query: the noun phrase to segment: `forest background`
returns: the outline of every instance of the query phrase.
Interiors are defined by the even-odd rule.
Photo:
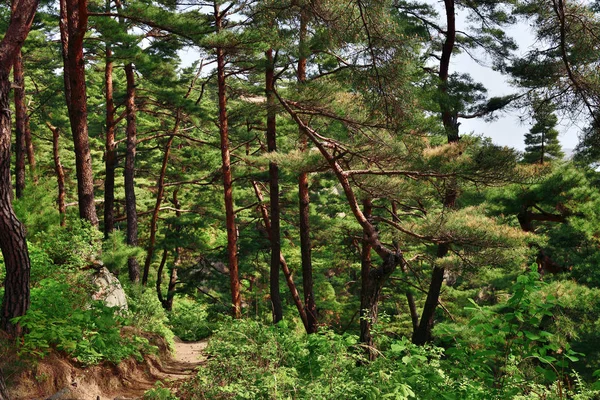
[[[569,1],[445,1],[439,3],[378,0],[148,1],[16,0],[1,8],[3,37],[0,47],[0,245],[2,252],[2,369],[9,378],[34,361],[56,351],[83,365],[118,362],[153,350],[144,331],[193,341],[210,335],[209,359],[196,377],[178,389],[180,398],[298,398],[598,398],[600,283],[598,141],[600,93],[600,3]],[[524,154],[460,129],[463,120],[492,120],[512,109],[531,115]],[[465,71],[451,69],[459,52],[492,67],[513,83],[514,93],[494,98]],[[129,297],[129,310],[118,312],[90,299],[90,276],[103,267],[119,277]],[[574,156],[565,161],[557,139],[558,118],[584,124]],[[526,21],[535,35],[535,46],[520,52],[508,29]],[[182,68],[179,54],[190,47],[200,59]],[[0,398],[9,394],[0,378]]]

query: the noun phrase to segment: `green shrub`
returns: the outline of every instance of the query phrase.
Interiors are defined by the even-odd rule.
[[[95,364],[105,360],[116,363],[130,356],[141,358],[141,352],[149,348],[148,340],[137,337],[122,337],[120,332],[126,321],[116,314],[114,309],[105,306],[101,301],[85,301],[80,293],[73,291],[70,284],[52,279],[44,279],[31,292],[31,308],[24,316],[14,319],[27,329],[19,352],[23,355],[42,357],[52,348],[66,353],[84,364]]]
[[[391,346],[376,362],[363,364],[364,349],[358,344],[356,336],[336,334],[330,331],[309,335],[289,329],[284,322],[274,326],[267,326],[255,321],[244,320],[223,322],[211,338],[207,351],[211,355],[194,380],[183,385],[179,393],[182,398],[191,399],[272,399],[371,399],[386,398],[407,399],[411,397],[429,398],[428,393],[442,393],[445,389],[444,377],[439,368],[442,350],[430,347],[416,347],[406,340],[391,342]]]
[[[140,285],[132,285],[130,286],[125,286],[128,298],[129,312],[128,314],[133,325],[143,331],[155,333],[159,335],[165,339],[172,349],[174,345],[174,335],[169,326],[169,322],[165,311],[157,297],[156,293],[153,289],[143,287]]]
[[[208,337],[212,332],[211,324],[207,321],[208,315],[205,305],[198,302],[192,299],[183,297],[175,297],[173,305],[173,310],[168,314],[169,320],[169,324],[174,334],[181,339],[185,341],[196,341]]]
[[[145,392],[143,398],[145,400],[179,400],[179,398],[172,393],[169,389],[164,387],[160,381],[155,384],[155,387]]]
[[[101,242],[102,234],[87,221],[80,219],[70,220],[67,227],[52,227],[46,232],[37,234],[34,239],[50,258],[55,265],[73,268],[81,268],[87,266],[91,260],[95,260],[101,252]]]
[[[144,251],[139,247],[131,247],[126,244],[125,235],[120,231],[115,231],[103,242],[102,249],[103,249],[101,258],[104,265],[108,270],[117,275],[126,276],[127,271],[127,262],[130,257],[139,257]]]

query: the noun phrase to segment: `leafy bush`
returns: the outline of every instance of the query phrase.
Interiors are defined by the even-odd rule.
[[[34,239],[50,258],[54,264],[67,267],[76,268],[81,268],[87,265],[101,253],[101,242],[102,234],[87,221],[80,219],[70,220],[67,227],[53,227],[47,232],[36,235]]]
[[[115,309],[107,307],[101,302],[89,301],[87,308],[80,308],[85,302],[80,294],[72,290],[72,286],[65,282],[61,282],[53,279],[44,279],[31,291],[32,305],[26,315],[15,319],[27,330],[19,351],[23,355],[42,357],[52,348],[62,351],[84,364],[95,364],[105,360],[113,362],[118,362],[130,356],[141,358],[141,352],[149,347],[147,340],[139,337],[122,337],[120,331],[126,320],[115,314]]]
[[[211,325],[207,320],[208,314],[205,305],[188,298],[176,297],[174,300],[172,312],[168,314],[169,320],[169,324],[174,334],[181,339],[185,341],[196,341],[207,337],[212,333]]]
[[[155,384],[155,387],[145,392],[143,398],[145,400],[179,400],[179,398],[172,393],[169,389],[164,387],[160,381]]]
[[[125,287],[128,297],[129,313],[130,319],[133,325],[143,331],[155,333],[159,335],[165,339],[172,349],[174,345],[174,335],[169,326],[169,322],[165,311],[158,299],[155,291],[149,288],[145,288],[140,285]]]
[[[455,327],[447,326],[439,331],[452,341],[453,345],[446,351],[447,359],[444,370],[457,381],[461,377],[467,377],[489,388],[491,394],[500,398],[526,398],[521,396],[527,393],[548,393],[548,398],[554,398],[553,393],[562,398],[569,391],[562,382],[568,381],[573,363],[577,362],[582,354],[573,350],[561,334],[556,332],[555,316],[561,314],[557,311],[560,304],[558,297],[548,290],[548,285],[539,279],[535,264],[530,272],[519,276],[511,289],[511,296],[506,302],[497,306],[481,306],[473,301],[471,307],[465,308],[471,313],[468,327]],[[582,395],[587,390],[581,382],[570,395]]]
[[[114,274],[126,276],[122,273],[127,271],[127,262],[130,257],[138,257],[143,253],[143,249],[126,245],[125,235],[120,231],[114,231],[108,238],[108,239],[103,242],[102,261],[105,267]]]
[[[413,346],[408,340],[393,341],[391,347],[374,363],[364,363],[362,346],[358,345],[356,336],[336,334],[330,331],[309,335],[290,330],[284,322],[274,326],[265,326],[253,320],[224,322],[216,331],[210,341],[207,352],[211,355],[194,380],[182,386],[178,394],[184,399],[244,399],[280,398],[317,399],[368,399],[389,398],[406,399],[410,397],[431,398],[427,393],[441,393],[445,390],[444,377],[438,367],[442,351],[438,348]]]

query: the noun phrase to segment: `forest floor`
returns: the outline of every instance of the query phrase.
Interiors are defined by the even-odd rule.
[[[207,340],[196,342],[184,342],[175,338],[174,354],[170,355],[167,351],[160,351],[161,357],[149,356],[142,363],[138,363],[132,360],[125,361],[113,366],[100,365],[86,368],[77,367],[68,361],[56,356],[50,356],[38,364],[34,371],[21,375],[17,386],[12,388],[8,385],[13,399],[18,400],[44,399],[51,400],[127,400],[141,399],[146,391],[154,387],[159,380],[165,387],[169,387],[170,383],[188,379],[195,375],[195,371],[202,365],[205,359],[204,350],[207,345]]]
[[[111,393],[111,396],[105,398],[112,400],[125,400],[142,398],[144,392],[154,387],[159,380],[163,383],[178,381],[188,379],[195,375],[195,370],[202,365],[205,359],[204,350],[209,342],[206,340],[195,342],[184,342],[175,337],[175,345],[173,357],[162,361],[162,364],[157,371],[154,371],[148,379],[131,381],[132,386],[122,388],[122,390],[116,393]],[[105,400],[101,395],[99,400]],[[95,398],[91,397],[92,400],[96,400]]]

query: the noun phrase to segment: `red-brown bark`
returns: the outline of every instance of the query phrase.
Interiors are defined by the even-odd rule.
[[[227,247],[229,272],[232,301],[232,313],[235,319],[241,317],[241,300],[237,248],[237,232],[235,218],[230,153],[227,108],[226,80],[225,67],[226,63],[224,50],[221,46],[216,48],[217,62],[217,75],[218,95],[219,117],[219,128],[221,148],[223,181],[225,212],[226,210]],[[223,18],[226,16],[220,12],[218,3],[215,0],[214,7],[214,11],[215,23],[217,32],[222,31]]]
[[[25,91],[22,53],[19,51],[16,58],[13,69],[14,85],[15,122],[15,189],[17,198],[22,198],[25,187],[25,159],[26,151],[25,134],[27,114],[25,102]]]
[[[83,51],[83,42],[87,27],[88,17],[87,0],[64,0],[66,20],[66,38],[67,44],[63,43],[63,50],[66,46],[67,52],[64,62],[65,78],[68,83],[65,88],[66,99],[74,144],[77,180],[79,213],[80,217],[87,220],[94,226],[98,226],[98,219],[95,206],[94,197],[93,175],[91,155],[90,151],[87,118],[87,103],[85,73],[85,63]]]
[[[65,173],[60,159],[59,150],[59,145],[60,129],[47,122],[46,124],[53,134],[53,155],[54,167],[57,179],[58,189],[57,203],[60,217],[60,225],[65,227],[66,221],[65,189]]]
[[[127,126],[126,131],[126,140],[127,144],[124,174],[125,188],[127,223],[127,244],[131,246],[138,246],[138,228],[136,202],[134,176],[135,178],[135,163],[137,132],[136,117],[135,92],[135,78],[133,69],[133,65],[130,63],[125,66],[127,88],[127,92],[125,101]],[[140,270],[138,262],[135,257],[130,257],[128,260],[129,277],[131,282],[139,282]]]
[[[106,111],[105,124],[106,122],[105,153],[105,170],[104,193],[104,233],[106,239],[114,229],[114,204],[115,172],[117,161],[115,138],[115,112],[113,84],[113,66],[112,51],[110,45],[106,45],[105,76],[105,91]]]
[[[160,208],[164,193],[164,183],[169,156],[171,147],[175,136],[171,135],[166,143],[163,158],[161,169],[157,184],[157,192],[155,206],[152,215],[150,227],[150,236],[145,260],[142,280],[142,284],[145,286],[148,280],[150,266],[153,258],[156,241],[157,224]],[[173,132],[177,131],[179,123],[179,114]]]
[[[287,284],[304,326],[308,333],[308,325],[306,311],[294,282],[292,273],[283,254],[280,254],[280,264]],[[260,188],[257,182],[253,181],[252,183],[259,203],[259,206],[267,234],[270,241],[271,227],[269,215],[267,208],[264,204],[264,199]]]
[[[23,332],[20,326],[11,322],[13,318],[24,315],[29,307],[30,301],[29,283],[30,275],[30,262],[24,228],[15,215],[12,205],[12,191],[10,171],[11,122],[10,109],[10,71],[23,44],[29,32],[38,4],[37,0],[18,0],[13,3],[12,9],[19,12],[12,12],[8,28],[0,44],[0,218],[0,249],[2,253],[6,270],[6,275],[4,285],[4,295],[0,312],[0,328],[15,337]]]

